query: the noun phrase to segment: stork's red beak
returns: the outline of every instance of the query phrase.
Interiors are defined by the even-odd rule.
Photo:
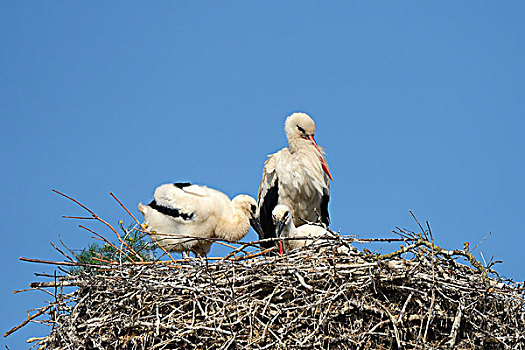
[[[326,161],[313,136],[314,135],[309,135],[308,138],[320,153],[320,157],[322,168],[331,180],[333,181],[333,178],[329,170],[328,165]]]

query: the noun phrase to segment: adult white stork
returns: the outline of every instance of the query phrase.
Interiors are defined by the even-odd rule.
[[[193,185],[189,183],[163,184],[156,188],[153,201],[146,206],[139,202],[138,209],[144,215],[145,223],[157,232],[150,235],[153,241],[157,242],[167,250],[176,252],[193,251],[195,255],[205,256],[209,252],[214,238],[218,238],[230,241],[238,241],[246,235],[250,227],[250,222],[256,210],[256,200],[247,195],[239,195],[231,200],[223,193],[205,186]]]
[[[277,205],[272,212],[272,217],[276,230],[276,236],[284,238],[306,238],[302,239],[285,240],[284,244],[286,252],[287,251],[300,248],[318,241],[323,237],[327,238],[335,236],[325,228],[319,225],[307,224],[301,225],[300,227],[296,227],[293,222],[290,208],[284,205]]]
[[[315,122],[306,113],[293,113],[286,120],[284,129],[289,143],[287,147],[269,156],[264,167],[258,193],[258,204],[256,216],[260,224],[260,228],[254,227],[260,239],[276,237],[275,225],[272,219],[272,210],[280,203],[290,208],[294,224],[298,226],[304,224],[305,220],[311,222],[321,222],[328,226],[329,222],[328,204],[329,200],[329,179],[333,180],[322,151],[314,140]],[[261,245],[266,248],[273,246],[272,241]]]

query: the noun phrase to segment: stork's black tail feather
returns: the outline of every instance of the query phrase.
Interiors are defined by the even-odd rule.
[[[260,230],[263,232],[257,232],[259,236],[259,239],[274,238],[276,237],[275,228],[272,217],[272,212],[275,207],[278,203],[278,180],[276,177],[274,184],[266,193],[260,204],[259,202],[260,208],[259,216]],[[274,242],[264,242],[260,244],[264,248],[270,248],[276,245]]]

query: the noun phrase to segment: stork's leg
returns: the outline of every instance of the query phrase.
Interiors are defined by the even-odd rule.
[[[209,271],[209,267],[208,262],[207,253],[204,253],[204,256],[206,271],[210,272]]]
[[[202,264],[202,260],[204,260],[206,271],[208,270],[208,265],[207,254],[203,252],[204,253],[197,253],[196,251],[192,251],[194,254],[194,259],[191,260],[191,264],[196,267]]]

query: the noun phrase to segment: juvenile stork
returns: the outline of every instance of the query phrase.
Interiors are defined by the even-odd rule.
[[[250,227],[250,221],[256,212],[256,201],[248,195],[239,195],[231,200],[223,193],[205,186],[193,185],[189,183],[162,184],[155,191],[153,201],[146,206],[139,202],[138,209],[144,216],[145,223],[157,232],[150,235],[153,241],[157,242],[168,251],[182,252],[192,251],[196,255],[204,256],[209,253],[214,237],[230,241],[238,241],[246,235]]]
[[[276,236],[284,238],[297,238],[290,240],[285,240],[284,245],[286,251],[292,250],[306,246],[318,241],[323,237],[327,238],[335,236],[332,233],[320,225],[306,224],[296,228],[292,219],[290,208],[284,205],[277,205],[272,212],[272,218],[276,228]],[[306,238],[304,239],[296,239],[298,238]]]
[[[328,226],[329,222],[328,204],[329,200],[329,179],[333,181],[332,177],[322,151],[314,140],[315,122],[306,113],[293,113],[286,120],[284,129],[289,143],[287,147],[269,156],[265,163],[258,193],[258,204],[256,216],[260,224],[259,228],[254,226],[255,231],[259,234],[260,239],[276,237],[275,225],[272,219],[272,211],[279,204],[287,205],[291,212],[293,222],[297,227],[305,223],[304,219],[310,222],[321,222]],[[274,245],[271,241],[261,245],[267,249]]]

